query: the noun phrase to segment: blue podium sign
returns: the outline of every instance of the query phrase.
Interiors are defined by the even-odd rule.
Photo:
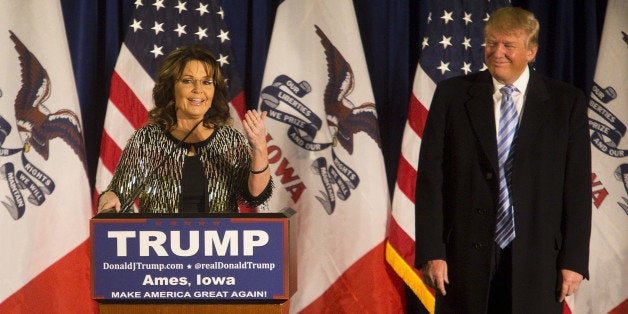
[[[91,221],[92,261],[92,298],[99,300],[238,300],[290,299],[289,285],[289,220],[284,217],[257,215],[244,215],[192,217],[132,214],[98,214]]]

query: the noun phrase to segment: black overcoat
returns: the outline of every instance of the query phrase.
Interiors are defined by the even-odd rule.
[[[437,313],[486,313],[492,260],[494,253],[494,237],[499,179],[495,123],[492,94],[494,89],[490,73],[484,71],[475,74],[449,79],[438,84],[430,108],[422,139],[416,189],[416,266],[420,268],[427,260],[444,259],[448,262],[449,283],[446,297],[437,296]],[[560,269],[567,268],[588,277],[589,242],[591,223],[591,200],[590,149],[586,101],[583,93],[571,85],[545,77],[531,70],[523,108],[523,112],[512,150],[513,168],[511,186],[511,199],[515,212],[516,239],[512,243],[512,273],[513,313],[560,313],[563,304],[557,302],[557,277]]]

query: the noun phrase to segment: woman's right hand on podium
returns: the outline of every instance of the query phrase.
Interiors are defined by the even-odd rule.
[[[118,197],[115,193],[111,191],[107,191],[100,196],[98,200],[98,213],[116,212],[120,212],[121,208],[121,203]]]

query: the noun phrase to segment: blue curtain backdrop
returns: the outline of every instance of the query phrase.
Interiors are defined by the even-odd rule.
[[[394,186],[402,136],[407,114],[407,106],[420,50],[418,32],[421,0],[354,0],[355,8],[378,111],[383,150],[390,189]],[[111,75],[134,8],[134,0],[61,0],[81,107],[86,140],[90,182],[93,187]],[[540,48],[534,66],[540,73],[575,84],[588,94],[592,82],[607,0],[561,0],[557,1],[537,0],[512,0],[513,6],[519,6],[534,12],[541,24]],[[276,10],[281,0],[223,0],[223,7],[240,71],[244,80],[244,87],[249,107],[254,107],[257,103]],[[416,305],[416,300],[409,300],[409,309]]]

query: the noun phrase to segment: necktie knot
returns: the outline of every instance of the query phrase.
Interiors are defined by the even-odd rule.
[[[513,85],[504,85],[500,90],[500,92],[504,95],[512,95],[513,92],[517,91],[517,88]]]

